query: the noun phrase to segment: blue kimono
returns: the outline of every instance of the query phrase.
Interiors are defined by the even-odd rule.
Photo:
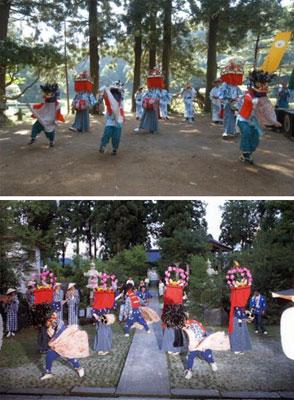
[[[219,89],[219,99],[223,102],[224,106],[224,136],[234,136],[236,133],[236,119],[235,112],[237,109],[237,104],[242,95],[242,91],[238,86],[234,86],[223,82]]]
[[[146,109],[144,108],[140,124],[139,129],[144,129],[149,131],[149,133],[156,133],[158,130],[158,117],[159,109],[160,91],[157,89],[150,89],[144,94],[143,99],[143,101],[145,97],[147,98],[151,98],[157,100],[157,101],[154,106],[153,110]]]
[[[100,321],[96,321],[96,334],[94,340],[94,351],[97,351],[108,352],[111,350],[112,346],[112,337],[113,335],[111,325],[108,325]],[[98,310],[94,309],[93,308],[92,313],[94,317],[94,313],[97,317],[104,315],[109,314],[111,310],[110,309],[106,309]]]
[[[5,308],[6,318],[6,328],[7,332],[16,332],[18,327],[18,316],[19,300],[15,297],[11,302],[11,303],[6,304]]]
[[[75,105],[81,100],[85,101],[86,105],[86,109],[82,110],[76,110],[75,119],[75,120],[72,126],[72,130],[75,130],[79,132],[85,132],[89,131],[90,125],[89,110],[96,104],[96,100],[92,93],[84,92],[80,92],[75,95],[75,96],[72,103],[72,107],[75,108]]]
[[[63,290],[60,289],[59,292],[54,291],[53,300],[53,305],[52,305],[55,312],[57,313],[58,319],[63,320],[63,306],[62,302],[64,298],[64,294]]]
[[[234,311],[233,326],[233,332],[229,334],[231,349],[234,352],[244,352],[252,350],[251,342],[247,326],[247,316],[245,312],[245,307],[235,307]]]
[[[68,309],[68,325],[78,324],[78,308],[80,300],[79,295],[77,290],[76,289],[75,295],[67,299]]]
[[[267,308],[266,300],[265,296],[260,295],[258,296],[254,296],[250,299],[249,306],[254,317],[255,330],[258,332],[261,331],[262,333],[266,332],[266,330],[263,324],[262,318],[264,313]]]

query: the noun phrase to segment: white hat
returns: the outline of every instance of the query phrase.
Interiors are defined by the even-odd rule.
[[[9,288],[6,293],[6,295],[8,295],[17,291],[15,290],[17,289]]]
[[[68,288],[68,290],[74,287],[75,285],[75,283],[69,283]]]

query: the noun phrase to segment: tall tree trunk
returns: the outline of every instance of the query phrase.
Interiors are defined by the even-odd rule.
[[[135,35],[134,52],[135,56],[134,73],[133,89],[132,98],[132,112],[135,112],[136,107],[135,100],[135,94],[139,88],[140,87],[141,79],[141,69],[142,49],[142,32],[140,29]]]
[[[150,33],[149,56],[149,69],[153,69],[156,65],[157,59],[157,25],[156,23],[157,15],[156,11],[154,14],[154,11],[151,15],[150,24]]]
[[[260,35],[260,33],[258,33],[255,44],[254,59],[254,67],[253,65],[254,69],[255,69],[257,65],[257,61],[259,49]]]
[[[80,246],[79,235],[76,239],[76,255],[79,256],[80,254]]]
[[[7,38],[8,30],[9,12],[10,14],[11,1],[9,0],[2,0],[1,2],[0,25],[0,41],[5,41]],[[5,94],[6,96],[5,83],[6,69],[6,65],[5,60],[4,62],[0,67],[0,125],[4,122],[5,118],[4,112],[6,108],[6,99]]]
[[[212,88],[213,82],[216,78],[217,72],[217,37],[219,26],[219,14],[211,16],[209,21],[208,42],[207,67],[207,73],[206,77],[207,81],[206,83],[205,106],[205,111],[210,111],[211,107],[211,104],[209,96],[210,92]]]
[[[96,261],[97,257],[97,239],[95,236],[94,241],[93,245],[94,243],[94,258]]]
[[[172,35],[172,0],[165,0],[164,5],[164,13],[163,36],[163,42],[162,65],[162,71],[164,76],[165,82],[165,86],[169,91],[170,81],[170,61],[171,57]]]
[[[88,225],[87,239],[89,250],[88,248],[88,253],[90,260],[92,257],[92,231],[91,233],[92,227],[90,221]]]
[[[65,243],[62,247],[62,266],[64,269],[65,265],[65,255],[66,251],[66,247]]]
[[[89,43],[90,65],[90,74],[94,82],[94,87],[93,91],[94,95],[97,95],[99,86],[99,64],[98,41],[98,7],[97,0],[88,0],[89,22]]]

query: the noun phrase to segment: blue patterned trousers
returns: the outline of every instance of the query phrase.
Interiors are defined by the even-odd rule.
[[[208,349],[204,351],[195,351],[189,352],[188,359],[188,363],[187,367],[192,370],[195,358],[198,357],[198,358],[203,360],[210,364],[215,362],[214,361],[212,351],[209,349]]]
[[[149,329],[149,328],[139,309],[133,309],[131,316],[128,317],[126,321],[125,329],[125,333],[129,333],[129,331],[132,325],[137,322],[138,323],[144,326],[145,330],[148,331]]]

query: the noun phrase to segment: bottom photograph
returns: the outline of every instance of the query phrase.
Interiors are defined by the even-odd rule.
[[[195,200],[0,200],[0,399],[52,399],[93,397],[98,398],[249,399],[294,399],[294,245],[294,200],[227,200],[220,197]]]

